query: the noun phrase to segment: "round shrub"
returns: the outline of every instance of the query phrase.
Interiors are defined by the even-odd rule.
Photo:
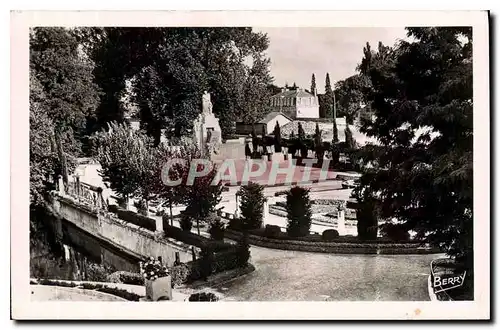
[[[279,237],[281,233],[281,229],[279,226],[273,225],[266,225],[264,233],[264,236],[270,238],[277,238]]]
[[[323,231],[322,236],[322,240],[325,241],[332,241],[338,238],[339,236],[338,230],[330,229],[328,230]]]
[[[196,293],[191,295],[188,300],[190,301],[205,302],[215,302],[219,300],[217,296],[215,294],[208,292],[199,292],[201,293]]]

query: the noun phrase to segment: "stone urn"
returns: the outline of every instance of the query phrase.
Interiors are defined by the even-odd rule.
[[[161,277],[154,280],[145,280],[146,297],[149,301],[168,300],[172,300],[172,294],[171,275],[165,277]]]

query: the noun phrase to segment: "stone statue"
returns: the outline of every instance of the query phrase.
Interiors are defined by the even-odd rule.
[[[205,91],[202,97],[202,112],[206,114],[211,114],[212,112],[212,106],[210,93],[209,93]]]
[[[202,97],[202,111],[194,122],[193,127],[194,138],[203,155],[210,157],[214,154],[217,154],[221,144],[222,144],[222,136],[219,121],[212,112],[211,94],[205,91]]]

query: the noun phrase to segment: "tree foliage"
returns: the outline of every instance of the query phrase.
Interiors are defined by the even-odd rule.
[[[253,32],[251,28],[187,28],[122,28],[111,27],[88,29],[84,30],[82,39],[89,40],[89,53],[96,64],[96,78],[105,92],[101,100],[101,108],[107,109],[99,119],[100,126],[110,120],[122,120],[124,112],[122,99],[126,90],[125,85],[128,79],[133,84],[130,91],[132,101],[138,108],[141,120],[148,134],[158,143],[163,128],[169,133],[174,132],[178,135],[188,133],[192,127],[193,120],[201,112],[201,96],[205,90],[211,93],[214,113],[218,116],[224,134],[231,134],[235,121],[256,122],[268,108],[269,85],[273,82],[269,72],[269,60],[264,54],[269,42],[265,34]]]
[[[376,206],[383,218],[396,219],[408,229],[416,231],[418,236],[442,248],[450,255],[472,266],[472,221],[473,181],[472,148],[473,137],[472,64],[472,30],[468,28],[427,27],[423,28],[407,28],[408,34],[414,41],[402,41],[393,48],[379,44],[378,51],[372,51],[368,44],[364,49],[364,57],[359,67],[361,75],[369,82],[364,93],[375,115],[375,121],[364,121],[360,131],[379,140],[379,145],[367,145],[362,150],[363,160],[378,165],[364,173],[355,194],[360,201],[366,198],[376,200]]]
[[[316,86],[316,81],[315,74],[313,73],[311,78],[311,82],[310,91],[313,95],[315,92],[317,87]]]
[[[238,196],[240,197],[240,205],[242,228],[243,230],[256,229],[260,228],[262,226],[263,218],[263,211],[265,200],[264,194],[263,193],[264,187],[258,184],[259,183],[249,182],[248,185],[241,186],[238,192]]]
[[[86,121],[93,116],[98,103],[99,89],[92,81],[92,62],[88,60],[82,52],[74,31],[69,29],[50,27],[37,27],[30,30],[30,184],[30,202],[39,204],[48,189],[52,189],[59,175],[66,179],[69,172],[74,168],[77,157],[82,155],[82,145],[85,141],[83,136]]]

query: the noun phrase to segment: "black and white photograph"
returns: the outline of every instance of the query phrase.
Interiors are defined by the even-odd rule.
[[[384,309],[379,317],[424,319],[447,318],[489,319],[489,307],[489,169],[488,12],[470,12],[461,16],[430,14],[424,13],[386,25],[373,13],[374,25],[327,25],[326,13],[269,13],[225,14],[226,21],[212,24],[218,15],[200,12],[181,21],[178,16],[147,22],[147,14],[136,22],[104,20],[99,24],[84,24],[75,11],[61,25],[35,23],[50,12],[34,14],[21,12],[11,15],[23,37],[12,42],[24,48],[16,62],[26,72],[16,85],[23,103],[12,108],[12,148],[29,149],[29,156],[11,161],[13,186],[19,176],[25,184],[13,190],[21,224],[12,224],[12,244],[25,245],[29,260],[20,252],[12,256],[13,278],[13,290],[14,318],[37,318],[44,303],[63,303],[84,318],[103,317],[106,309],[114,319],[138,318],[139,309],[171,310],[157,316],[164,319],[178,319],[171,305],[194,317],[203,309],[220,310],[213,318],[259,318],[258,312],[238,307],[240,303],[256,303],[270,319],[274,304],[296,302],[303,304],[322,302],[322,318],[374,318],[369,306]],[[366,304],[342,316],[335,304],[353,302]],[[26,138],[15,139],[16,124],[24,127]],[[376,304],[393,301],[394,310]],[[27,237],[16,242],[16,231]],[[342,16],[332,12],[330,20]]]

